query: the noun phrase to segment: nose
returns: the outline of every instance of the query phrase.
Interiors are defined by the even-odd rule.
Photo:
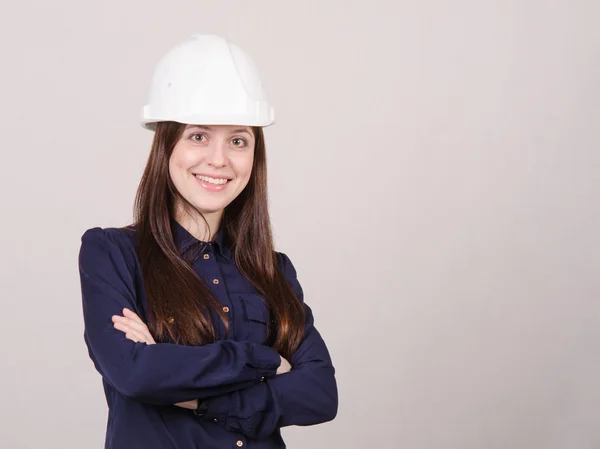
[[[224,167],[226,164],[226,142],[219,140],[209,146],[209,150],[207,156],[207,161],[208,165],[218,168]]]

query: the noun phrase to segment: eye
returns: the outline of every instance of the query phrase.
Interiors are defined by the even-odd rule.
[[[196,142],[202,142],[206,140],[206,136],[203,134],[193,133],[195,134],[191,134],[189,138],[193,141]]]
[[[230,141],[232,142],[234,146],[242,148],[241,147],[247,146],[247,142],[245,139],[241,138],[235,138]]]

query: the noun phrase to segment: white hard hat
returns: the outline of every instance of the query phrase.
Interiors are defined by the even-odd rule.
[[[216,35],[206,35],[196,34],[172,48],[157,64],[151,86],[148,104],[143,107],[141,124],[146,128],[153,130],[157,121],[174,121],[186,124],[268,126],[274,123],[274,110],[268,102],[256,67],[249,55],[237,46]]]

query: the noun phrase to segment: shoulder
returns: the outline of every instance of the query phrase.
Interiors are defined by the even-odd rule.
[[[276,252],[277,261],[280,268],[284,274],[288,279],[293,279],[297,278],[297,273],[295,268],[292,262],[289,257],[285,253],[281,252]]]
[[[135,248],[135,228],[131,227],[118,228],[114,227],[103,228],[99,227],[93,227],[85,231],[81,237],[81,245],[79,253],[79,264],[82,269],[88,267],[91,269],[100,268],[105,264],[118,265],[122,268],[133,271],[135,267],[137,258]]]
[[[84,232],[81,238],[82,247],[103,245],[104,246],[114,246],[116,245],[124,249],[135,246],[135,228],[131,226],[123,227],[122,228],[110,227],[105,228],[95,227],[88,229]]]
[[[304,296],[303,289],[298,278],[296,269],[287,254],[280,252],[276,252],[278,264],[284,276],[296,294],[298,298],[302,301]]]

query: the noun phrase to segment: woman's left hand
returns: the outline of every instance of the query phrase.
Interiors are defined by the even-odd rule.
[[[129,309],[125,308],[123,311],[123,316],[114,315],[112,318],[113,324],[115,328],[125,333],[126,338],[135,342],[145,342],[148,346],[156,343],[151,334],[146,324],[143,322],[139,316]]]

